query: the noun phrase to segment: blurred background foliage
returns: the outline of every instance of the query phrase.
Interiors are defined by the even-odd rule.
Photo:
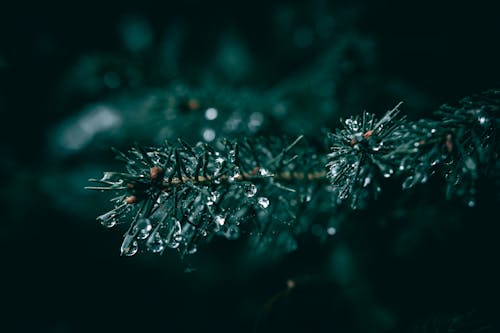
[[[173,253],[122,258],[117,251],[123,235],[100,227],[94,217],[110,208],[100,195],[83,191],[88,178],[99,176],[103,170],[120,169],[108,147],[126,149],[135,141],[148,145],[181,137],[191,143],[228,137],[306,134],[310,140],[322,140],[322,128],[335,129],[340,118],[366,110],[380,114],[402,100],[410,120],[425,116],[442,104],[498,86],[500,55],[498,9],[493,3],[354,1],[186,1],[181,2],[83,1],[56,3],[3,4],[0,13],[0,78],[2,213],[0,238],[4,248],[2,331],[75,332],[102,331],[196,331],[259,332],[274,331],[375,332],[493,332],[497,326],[499,293],[498,254],[495,184],[481,183],[478,204],[473,210],[443,199],[442,185],[436,180],[401,197],[399,188],[388,183],[383,197],[363,211],[337,213],[342,222],[334,236],[325,238],[320,231],[300,239],[296,251],[281,257],[252,256],[244,240],[215,242],[184,261]],[[331,218],[321,211],[318,220]]]

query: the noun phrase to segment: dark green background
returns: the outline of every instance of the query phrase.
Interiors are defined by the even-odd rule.
[[[40,185],[49,171],[63,174],[69,170],[54,170],[53,157],[48,152],[50,128],[90,100],[75,101],[71,107],[61,102],[61,79],[80,55],[95,52],[123,52],[116,27],[125,15],[140,15],[150,23],[154,36],[160,36],[169,22],[188,21],[190,46],[183,61],[184,67],[203,65],[203,55],[209,53],[219,34],[227,30],[237,31],[257,56],[257,62],[274,69],[258,72],[251,84],[261,87],[271,86],[300,66],[315,60],[306,53],[269,59],[268,52],[278,43],[269,34],[273,12],[281,5],[301,9],[306,2],[228,1],[131,2],[69,1],[65,3],[0,4],[0,35],[1,189],[2,303],[0,331],[49,332],[135,331],[140,332],[252,331],[257,322],[260,331],[288,331],[306,327],[313,331],[335,332],[374,331],[359,321],[369,322],[365,309],[373,309],[371,303],[381,304],[391,314],[375,313],[381,321],[394,321],[393,330],[403,331],[432,318],[446,321],[451,316],[473,313],[475,322],[486,322],[493,333],[498,315],[498,233],[494,189],[484,183],[480,202],[475,209],[465,209],[458,203],[443,203],[434,190],[417,190],[406,201],[396,200],[398,190],[389,190],[376,208],[355,214],[340,242],[353,248],[360,268],[360,285],[370,289],[370,298],[353,304],[324,273],[332,251],[341,246],[334,241],[324,245],[305,239],[294,253],[276,261],[257,264],[242,255],[243,242],[220,242],[196,259],[198,271],[184,274],[185,263],[172,253],[159,257],[146,254],[131,258],[119,257],[120,232],[106,230],[93,220],[59,207]],[[499,85],[500,33],[499,9],[490,2],[437,2],[343,1],[336,5],[352,9],[357,16],[356,31],[375,40],[378,77],[398,78],[411,91],[425,97],[425,105],[434,107]],[[406,232],[416,231],[419,235],[409,251],[397,253],[391,245]],[[297,289],[285,293],[287,279],[297,279]],[[365,105],[370,110],[389,107],[382,98],[377,105]],[[390,220],[398,208],[406,218]],[[75,167],[84,162],[76,158],[64,168]],[[437,182],[427,186],[439,188]],[[421,203],[415,210],[413,202]]]

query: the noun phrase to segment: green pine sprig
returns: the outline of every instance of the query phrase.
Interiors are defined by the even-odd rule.
[[[401,115],[401,102],[378,119],[368,112],[342,121],[342,127],[329,134],[323,144],[308,142],[303,135],[294,139],[276,138],[245,138],[238,140],[219,140],[212,144],[200,143],[191,145],[181,140],[158,147],[145,147],[136,144],[127,154],[115,150],[117,157],[125,163],[125,172],[106,172],[101,179],[91,179],[96,185],[86,189],[115,192],[117,196],[112,199],[115,208],[97,218],[106,228],[122,224],[127,226],[120,254],[130,256],[142,249],[161,254],[168,248],[175,249],[182,255],[195,253],[199,245],[208,242],[214,237],[234,239],[243,234],[250,239],[258,252],[280,249],[286,252],[297,248],[296,236],[309,231],[331,235],[335,234],[338,219],[333,224],[328,217],[322,224],[318,224],[318,216],[332,217],[345,203],[352,208],[362,208],[382,192],[383,179],[390,178],[400,182],[403,191],[425,182],[434,175],[444,176],[447,198],[459,197],[472,207],[475,203],[477,181],[481,176],[498,175],[498,113],[500,106],[500,90],[491,90],[462,100],[454,106],[445,104],[436,112],[434,118],[411,121]]]

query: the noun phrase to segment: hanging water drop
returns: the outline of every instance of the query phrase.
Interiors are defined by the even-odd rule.
[[[236,155],[235,150],[230,150],[228,154],[228,158],[230,162],[234,164],[236,161]]]
[[[217,157],[215,160],[215,167],[219,169],[222,167],[225,161],[224,158],[220,157]]]
[[[151,221],[147,218],[139,218],[136,224],[134,229],[137,233],[137,238],[143,240],[141,239],[146,239],[149,235],[152,229]]]
[[[368,186],[371,182],[371,178],[372,177],[368,176],[364,179],[363,186],[364,187]]]
[[[376,145],[372,147],[372,150],[376,152],[380,150],[381,149],[383,145],[383,141],[382,141]]]
[[[340,168],[340,163],[330,164],[330,176],[333,178],[335,178],[339,173],[341,166]]]
[[[149,238],[146,243],[146,244],[148,248],[151,252],[156,253],[162,252],[165,248],[165,245],[163,240],[158,232],[154,232]]]
[[[132,256],[137,253],[138,249],[138,244],[136,240],[135,239],[135,233],[129,233],[127,232],[121,246],[121,254],[124,255],[128,256]]]
[[[228,181],[231,183],[235,181],[236,180],[240,179],[242,177],[240,173],[239,172],[235,172],[234,174],[228,177]]]
[[[427,182],[428,178],[428,177],[427,173],[423,172],[419,172],[415,175],[418,177],[420,183],[424,183]]]
[[[127,247],[123,253],[127,256],[131,256],[135,255],[138,251],[138,243],[137,241],[133,241],[128,248]]]
[[[358,131],[359,129],[359,124],[355,119],[353,122],[352,120],[351,127],[353,131]]]
[[[412,187],[416,184],[417,181],[416,181],[414,176],[409,176],[403,181],[402,186],[403,189],[408,189]]]
[[[214,191],[210,193],[210,194],[207,198],[207,206],[211,206],[219,199],[220,195],[220,193],[216,191]]]
[[[116,173],[110,172],[104,172],[103,177],[102,176],[101,181],[109,181],[113,179],[115,174]]]
[[[166,245],[170,248],[175,249],[179,247],[180,243],[180,242],[173,240],[172,240],[168,242],[167,243]]]
[[[197,246],[196,244],[192,244],[189,248],[188,250],[188,254],[194,254],[196,253],[198,249],[197,250]]]
[[[390,168],[385,168],[387,169],[383,170],[383,174],[384,178],[388,178],[392,176],[391,175],[395,172],[394,171],[393,169],[389,167]]]
[[[250,183],[245,183],[243,186],[245,194],[249,198],[254,196],[257,192],[257,188],[254,184]]]
[[[111,211],[101,215],[96,218],[101,224],[102,225],[108,228],[110,228],[116,225],[116,215],[115,210],[113,210]]]
[[[259,197],[258,199],[258,203],[260,207],[264,209],[268,207],[269,205],[269,199],[265,197]]]
[[[260,176],[265,177],[267,177],[271,175],[271,174],[267,169],[263,168],[259,168],[259,172]]]
[[[106,226],[104,227],[110,228],[114,227],[118,221],[113,217],[108,219],[103,219],[100,221],[101,225]]]
[[[225,218],[224,217],[220,215],[216,215],[214,219],[217,225],[222,226],[223,226],[225,222]]]
[[[179,247],[180,243],[182,240],[182,236],[181,234],[182,230],[180,222],[176,219],[172,217],[172,222],[171,229],[168,236],[166,240],[166,245],[171,248],[175,248]]]

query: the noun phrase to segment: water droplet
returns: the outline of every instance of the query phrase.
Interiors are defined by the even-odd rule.
[[[336,228],[332,227],[328,227],[330,228],[327,228],[327,231],[328,235],[332,236],[336,234],[337,230],[336,232]]]
[[[216,134],[214,130],[210,128],[207,128],[203,130],[202,135],[204,140],[208,142],[210,142],[214,140],[216,136]]]
[[[127,233],[122,243],[121,248],[121,254],[124,255],[128,256],[132,256],[137,253],[138,249],[138,244],[136,240],[135,239],[135,233]]]
[[[245,194],[249,198],[254,196],[257,192],[257,188],[254,184],[250,183],[245,183],[243,186]]]
[[[428,178],[428,177],[427,173],[417,173],[417,175],[419,178],[420,183],[424,183],[427,182]]]
[[[224,217],[220,215],[216,215],[214,219],[216,223],[220,226],[223,226],[225,222],[225,218]]]
[[[269,199],[265,197],[260,197],[259,196],[258,201],[259,206],[265,209],[266,208],[269,206]]]
[[[228,153],[228,158],[231,163],[235,163],[236,159],[236,155],[235,150],[230,150]]]
[[[215,172],[216,174],[220,172],[220,170],[223,166],[225,162],[225,159],[221,157],[217,157],[215,160],[215,168],[216,168]]]
[[[208,120],[213,120],[217,118],[218,114],[218,110],[212,107],[210,108],[208,108],[205,112],[205,118]]]
[[[108,228],[111,228],[115,226],[117,221],[116,222],[115,214],[112,214],[111,212],[102,215],[96,218],[100,221],[101,225],[102,225]]]
[[[330,175],[333,179],[334,178],[339,174],[340,168],[341,168],[340,163],[330,164]]]
[[[371,178],[372,177],[368,176],[364,179],[363,186],[364,187],[368,186],[371,182]]]
[[[474,160],[470,157],[468,157],[465,161],[465,166],[470,170],[475,170],[476,168],[476,164]]]
[[[234,182],[235,178],[236,180],[241,178],[241,174],[237,172],[235,173],[234,174],[234,175],[228,177],[228,181],[230,182]]]
[[[475,206],[475,200],[471,199],[470,199],[467,204],[468,204],[468,206],[472,208],[473,207]]]
[[[402,186],[403,189],[408,189],[414,186],[417,182],[417,180],[415,180],[415,177],[410,175],[403,181]]]
[[[188,254],[194,254],[196,253],[198,249],[196,244],[192,244],[189,248],[188,250]]]
[[[480,116],[478,119],[480,124],[482,125],[486,124],[486,123],[488,119],[484,116]]]
[[[101,223],[102,225],[108,228],[110,228],[114,227],[117,223],[116,219],[110,219],[112,220],[107,220],[105,224],[103,220]]]
[[[267,169],[263,168],[259,168],[259,172],[260,176],[265,177],[267,177],[271,175],[271,174]]]
[[[380,142],[372,147],[372,150],[376,152],[379,151],[381,151],[379,150],[383,147],[384,143],[385,142],[381,141]]]
[[[224,158],[220,157],[218,157],[215,159],[216,167],[219,167],[220,168],[224,162],[225,161]]]
[[[131,256],[135,255],[138,251],[138,243],[137,241],[133,241],[129,247],[124,250],[126,251],[122,252],[127,256]]]
[[[384,178],[388,178],[392,176],[391,175],[395,172],[394,171],[391,167],[383,166],[385,167],[381,167],[381,171],[383,172],[383,176]]]
[[[179,247],[180,243],[181,242],[175,241],[171,241],[167,243],[167,246],[170,248],[175,249]]]
[[[154,232],[149,238],[146,243],[148,249],[154,253],[158,253],[163,251],[165,249],[165,245],[163,240],[158,232]]]
[[[143,239],[147,238],[152,229],[151,221],[147,218],[139,218],[136,224],[134,229],[137,233],[137,238],[142,240]]]
[[[117,210],[112,210],[108,212],[99,216],[96,218],[101,224],[102,225],[108,228],[110,228],[116,225],[117,221],[116,216],[117,218],[116,211]]]
[[[181,225],[179,221],[173,218],[172,217],[172,222],[171,229],[168,236],[166,241],[166,245],[171,248],[175,248],[179,247],[180,243],[182,240],[182,236],[181,234],[182,230]]]
[[[211,206],[219,199],[220,195],[220,193],[216,191],[213,191],[207,198],[207,206]]]
[[[436,166],[440,161],[440,159],[438,158],[434,159],[430,164],[430,166]]]
[[[103,177],[102,176],[101,181],[109,181],[113,179],[115,174],[112,172],[104,172]]]

